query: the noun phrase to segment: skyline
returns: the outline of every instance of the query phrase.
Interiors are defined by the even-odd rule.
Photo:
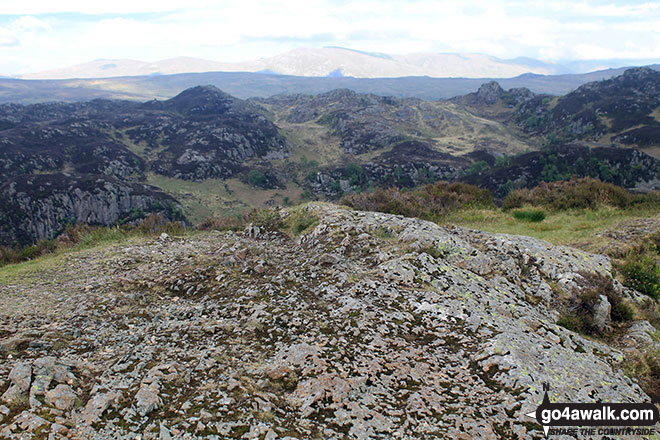
[[[58,2],[35,1],[0,4],[0,74],[17,75],[64,67],[97,59],[135,59],[149,62],[182,56],[194,57],[223,62],[240,62],[273,56],[295,48],[336,46],[371,52],[402,54],[425,52],[458,53],[480,53],[503,59],[526,57],[553,62],[611,59],[660,59],[660,4],[640,1],[612,2],[591,0],[581,2],[500,0],[484,4],[473,0],[461,2],[431,1],[335,1],[319,0],[282,2],[245,0],[241,4],[200,0],[191,0],[184,8],[172,0],[136,2],[121,0],[103,4],[67,0]]]

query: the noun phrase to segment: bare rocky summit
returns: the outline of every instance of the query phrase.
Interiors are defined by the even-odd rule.
[[[165,439],[380,439],[385,438],[528,439],[541,437],[541,427],[524,416],[540,403],[544,381],[551,385],[551,398],[563,401],[591,401],[644,402],[650,398],[622,372],[627,346],[615,347],[584,338],[557,325],[558,313],[553,306],[560,295],[571,295],[581,272],[595,272],[611,278],[610,259],[526,237],[490,234],[385,214],[353,211],[316,202],[281,214],[317,217],[319,223],[295,237],[251,225],[240,233],[205,232],[186,237],[137,241],[61,255],[34,278],[24,274],[0,288],[0,436],[8,438]],[[628,344],[653,343],[648,334],[653,328],[641,322],[634,325]],[[613,286],[634,302],[639,296],[612,279]]]

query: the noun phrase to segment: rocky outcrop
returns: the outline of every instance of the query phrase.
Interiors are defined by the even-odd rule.
[[[55,103],[24,106],[15,104],[0,106],[0,174],[6,178],[25,173],[73,171],[79,173],[104,174],[122,179],[141,177],[147,169],[172,177],[193,180],[230,177],[243,170],[243,161],[252,158],[287,157],[288,145],[276,126],[261,114],[261,109],[253,104],[233,97],[212,86],[199,86],[184,91],[173,98],[163,101],[152,101],[142,104],[136,102],[97,100],[78,104]]]
[[[25,175],[16,177],[0,186],[0,243],[12,245],[32,243],[43,238],[52,238],[68,224],[80,222],[99,225],[112,225],[124,219],[136,220],[151,212],[160,212],[167,218],[173,220],[183,220],[180,207],[173,198],[146,185],[133,183],[125,183],[107,176],[93,175],[80,176],[61,174],[47,174],[43,175]]]
[[[346,167],[330,167],[322,169],[311,184],[312,189],[317,193],[330,198],[334,198],[369,187],[405,187],[410,188],[440,180],[453,180],[458,177],[460,170],[468,166],[471,162],[461,157],[457,157],[435,150],[430,143],[418,141],[405,141],[396,145],[390,150],[383,153],[359,167],[356,171]]]
[[[536,187],[540,182],[569,179],[574,176],[581,177],[593,177],[605,182],[612,183],[633,190],[644,192],[660,188],[660,161],[637,149],[601,147],[592,148],[576,143],[554,146],[540,151],[530,152],[513,157],[508,165],[490,168],[463,176],[459,180],[490,190],[497,197],[504,197],[511,189]]]
[[[157,239],[139,246],[132,243],[70,256],[81,273],[53,267],[48,273],[53,282],[46,287],[15,283],[10,287],[0,286],[0,339],[7,339],[31,329],[37,338],[67,341],[47,350],[56,362],[24,349],[0,362],[0,385],[6,377],[25,399],[33,379],[30,370],[52,375],[42,407],[34,409],[26,402],[13,407],[0,426],[0,433],[17,440],[32,438],[25,429],[40,429],[45,433],[68,427],[70,437],[97,439],[133,438],[145,432],[165,438],[368,439],[395,438],[535,439],[543,437],[542,427],[524,415],[540,405],[544,383],[550,384],[552,401],[585,402],[647,402],[649,396],[622,371],[627,358],[616,348],[558,326],[557,301],[568,294],[582,272],[596,273],[616,286],[609,258],[527,237],[486,233],[385,214],[352,211],[327,204],[315,203],[280,213],[318,220],[297,238],[252,225],[243,232],[208,232],[170,240]],[[59,410],[53,397],[61,383],[67,383],[82,402],[71,409]],[[629,340],[644,341],[655,331],[647,321],[630,327]],[[66,359],[70,383],[48,367],[62,368]],[[41,308],[36,300],[56,300],[58,305]],[[54,422],[36,418],[60,410]],[[637,295],[623,289],[628,301],[636,301]],[[94,275],[84,291],[79,284]]]
[[[393,97],[385,97],[368,94],[360,94],[344,88],[313,96],[307,95],[275,96],[264,101],[285,118],[288,122],[298,124],[313,121],[329,128],[333,135],[339,137],[341,147],[346,153],[354,155],[384,148],[420,135],[421,132],[441,132],[441,122],[447,118],[457,118],[456,116],[434,106],[416,99],[404,99]]]
[[[123,179],[133,176],[142,176],[145,170],[145,162],[106,132],[103,125],[88,120],[80,121],[66,121],[27,123],[11,130],[0,131],[0,177],[6,180],[21,174],[52,172],[66,170],[71,172],[101,174]]]
[[[539,95],[519,106],[514,117],[515,123],[527,133],[539,135],[552,135],[564,140],[582,139],[587,140],[596,140],[609,133],[614,141],[641,147],[657,145],[660,140],[660,123],[652,114],[660,105],[660,72],[646,67],[628,69],[622,75],[606,80],[587,83],[567,95],[560,97],[554,103],[550,96]]]

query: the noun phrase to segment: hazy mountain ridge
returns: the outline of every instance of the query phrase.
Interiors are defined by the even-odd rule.
[[[213,85],[238,98],[261,97],[265,98],[279,94],[319,94],[342,88],[350,89],[360,93],[369,93],[383,96],[414,97],[429,100],[445,99],[474,92],[485,82],[495,80],[505,89],[526,87],[535,92],[557,95],[565,94],[588,82],[611,78],[624,72],[625,67],[582,74],[545,75],[525,74],[510,79],[494,78],[471,79],[467,78],[441,78],[419,77],[382,78],[316,77],[305,77],[239,72],[216,72],[108,78],[103,79],[55,80],[36,80],[0,79],[0,103],[17,102],[28,104],[52,101],[78,102],[97,98],[142,101],[150,99],[168,99],[189,88],[204,84]]]
[[[373,78],[419,76],[438,78],[508,78],[530,73],[548,75],[585,73],[590,71],[644,64],[651,64],[659,60],[616,60],[576,61],[555,63],[524,57],[501,59],[484,54],[472,53],[463,54],[423,52],[407,54],[393,54],[375,53],[339,47],[297,48],[277,55],[256,60],[229,63],[191,57],[179,57],[150,62],[127,59],[101,59],[77,65],[21,75],[21,79],[45,79],[104,78],[124,76],[157,75],[214,71],[233,72],[266,72],[274,74],[313,77],[344,76],[358,78]]]
[[[266,71],[278,74],[300,76],[328,76],[334,73],[357,78],[400,77],[406,76],[461,77],[477,78],[486,77],[511,77],[526,73],[550,74],[555,73],[566,73],[566,69],[550,63],[525,59],[503,60],[481,54],[419,53],[399,55],[377,54],[337,47],[324,48],[299,48],[270,57],[251,61],[228,63],[188,57],[180,57],[152,62],[123,59],[98,60],[73,66],[22,75],[22,79],[47,79],[102,78],[121,76],[152,75],[216,71],[235,72],[257,72]]]

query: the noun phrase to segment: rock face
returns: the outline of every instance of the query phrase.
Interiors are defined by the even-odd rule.
[[[14,178],[0,186],[0,244],[29,244],[43,238],[51,238],[63,230],[66,224],[80,222],[101,225],[110,225],[132,216],[139,218],[150,212],[161,212],[167,219],[180,220],[184,219],[179,205],[173,198],[147,185],[132,183],[126,183],[110,177],[97,175],[74,176],[62,174],[45,174],[43,175],[24,175]]]
[[[295,238],[253,227],[243,233],[203,233],[181,239],[159,240],[140,246],[116,246],[74,261],[86,274],[51,271],[52,287],[12,285],[21,295],[7,295],[9,287],[0,286],[0,335],[7,339],[30,328],[41,339],[65,338],[45,357],[33,362],[30,348],[0,362],[0,381],[9,378],[9,387],[25,397],[43,370],[53,381],[41,380],[46,398],[39,409],[30,409],[28,401],[13,407],[0,429],[9,438],[30,439],[20,426],[40,426],[37,411],[62,408],[62,420],[41,430],[71,426],[70,436],[94,439],[130,438],[145,432],[165,438],[282,438],[367,439],[398,438],[533,439],[543,437],[541,427],[524,416],[541,402],[543,382],[550,384],[553,401],[648,402],[645,392],[622,372],[624,353],[602,343],[586,339],[557,325],[556,299],[568,292],[580,272],[595,272],[611,278],[609,258],[525,237],[490,234],[384,214],[352,211],[326,204],[306,204],[297,214],[317,218],[319,223]],[[630,332],[630,340],[648,338],[650,324],[642,322]],[[77,295],[77,276],[86,278],[95,273],[94,285]],[[35,298],[60,298],[58,307],[37,309]],[[71,409],[69,390],[59,385],[68,385],[81,402]],[[20,313],[21,301],[31,305],[29,312]],[[75,326],[85,330],[74,339]],[[121,279],[122,293],[114,288]]]

